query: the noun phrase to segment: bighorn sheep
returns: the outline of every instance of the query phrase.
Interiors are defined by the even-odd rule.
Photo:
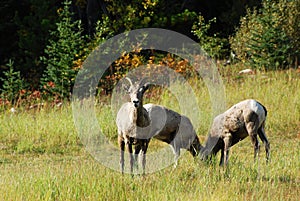
[[[181,115],[176,112],[162,106],[158,105],[151,104],[147,104],[143,106],[149,114],[150,120],[150,136],[164,142],[170,144],[172,148],[175,155],[175,163],[174,165],[176,168],[178,159],[180,155],[180,148],[187,149],[194,157],[199,154],[202,147],[197,136],[192,124],[189,118],[183,115]]]
[[[120,159],[120,163],[122,174],[124,171],[124,158],[125,144],[130,156],[130,168],[132,174],[134,161],[136,161],[140,152],[142,155],[142,159],[143,173],[145,173],[146,153],[150,139],[148,136],[148,127],[150,123],[148,113],[143,106],[143,95],[150,85],[149,83],[143,83],[143,80],[134,84],[132,82],[128,77],[125,78],[130,82],[130,86],[127,90],[130,96],[131,102],[128,102],[122,105],[117,115],[116,122],[118,130],[118,142],[120,149],[121,154]],[[132,145],[135,145],[135,149],[134,156],[133,155]]]
[[[205,147],[201,151],[202,158],[207,159],[209,155],[216,155],[219,150],[222,150],[221,154],[220,165],[226,164],[228,163],[229,151],[230,147],[247,137],[249,135],[251,138],[252,143],[254,147],[254,160],[257,156],[260,148],[259,143],[257,136],[258,135],[263,142],[265,146],[266,153],[266,157],[267,163],[269,159],[269,155],[270,145],[264,130],[265,120],[266,122],[267,111],[265,107],[257,101],[252,99],[248,99],[238,103],[223,113],[214,118],[207,141]]]

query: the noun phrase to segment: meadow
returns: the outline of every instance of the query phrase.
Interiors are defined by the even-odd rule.
[[[258,72],[254,75],[239,75],[235,70],[221,69],[226,92],[226,107],[248,98],[256,99],[265,105],[268,111],[266,130],[271,146],[271,161],[267,165],[265,161],[264,147],[261,146],[259,161],[254,163],[253,156],[253,147],[248,137],[231,148],[229,165],[226,169],[218,166],[216,162],[212,164],[207,164],[201,161],[195,161],[189,153],[184,153],[180,158],[176,170],[171,166],[156,172],[142,176],[123,175],[118,171],[105,167],[89,154],[79,137],[75,127],[70,103],[65,103],[60,107],[51,107],[46,105],[38,110],[28,110],[24,108],[16,108],[17,112],[12,113],[9,108],[3,108],[0,117],[0,200],[133,200],[299,200],[300,194],[300,73],[294,70],[267,72]],[[111,142],[116,145],[117,141],[117,131],[109,101],[99,101],[95,102],[95,108],[102,131]],[[202,112],[200,119],[203,126],[196,131],[203,145],[211,122],[210,107],[207,103],[211,101],[205,85],[201,84],[197,88],[197,98],[199,107]],[[155,101],[178,111],[178,105],[171,94],[165,93],[156,99],[159,95],[146,97],[145,103]],[[149,146],[149,152],[154,151],[165,144],[152,140]],[[124,163],[128,162],[127,156]]]

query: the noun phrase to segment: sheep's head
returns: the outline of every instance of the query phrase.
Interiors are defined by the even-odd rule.
[[[126,77],[130,84],[130,86],[127,90],[128,94],[129,93],[131,101],[136,108],[140,106],[142,104],[143,100],[143,96],[145,91],[149,88],[150,84],[149,82],[144,83],[144,79],[134,84],[132,82],[130,78]]]

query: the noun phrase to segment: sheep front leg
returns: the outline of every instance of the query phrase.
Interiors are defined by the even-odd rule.
[[[144,141],[146,142],[143,142],[141,150],[142,150],[141,155],[142,153],[142,161],[143,175],[145,174],[146,162],[146,154],[148,146],[149,141],[147,140]]]
[[[124,157],[125,147],[125,143],[123,139],[123,137],[119,136],[118,137],[118,142],[120,149],[120,166],[122,174],[124,173]]]
[[[178,164],[178,160],[180,155],[180,150],[177,150],[175,153],[174,162],[175,160],[174,167],[175,168],[176,168]]]
[[[174,159],[174,168],[176,168],[178,164],[178,160],[180,155],[180,148],[176,146],[176,142],[174,142],[176,140],[173,140],[173,141],[171,144],[172,149],[174,154],[175,154]]]
[[[259,129],[258,130],[258,134],[260,138],[263,142],[265,146],[266,156],[266,162],[268,163],[270,155],[270,144],[266,136],[263,126]]]
[[[139,161],[138,160],[140,152],[142,148],[141,144],[137,143],[139,144],[135,145],[134,160],[134,164],[136,169],[138,170],[138,163]]]
[[[231,133],[228,131],[226,131],[225,134],[223,141],[224,141],[224,150],[223,148],[221,156],[220,165],[226,164],[225,165],[229,164],[228,163],[229,155],[230,146],[231,148],[232,137]]]
[[[197,158],[195,157],[199,154],[202,147],[199,141],[199,139],[196,135],[195,138],[196,139],[194,139],[192,144],[190,146],[188,150],[192,155],[194,158],[195,159]]]
[[[126,146],[129,153],[130,165],[130,169],[132,175],[133,173],[133,169],[134,159],[133,154],[132,143],[129,141],[127,141]]]

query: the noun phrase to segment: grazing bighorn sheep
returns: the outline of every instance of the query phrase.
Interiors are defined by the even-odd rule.
[[[149,114],[150,120],[150,136],[164,142],[170,144],[172,148],[175,155],[175,167],[176,167],[178,159],[180,155],[180,148],[187,149],[194,157],[199,154],[202,147],[197,136],[192,124],[189,118],[183,115],[181,115],[176,112],[162,106],[158,105],[151,104],[147,104],[143,106]]]
[[[146,153],[150,139],[148,136],[148,127],[150,123],[148,113],[143,106],[143,96],[145,92],[149,87],[151,83],[143,83],[143,80],[134,84],[132,82],[128,77],[125,78],[130,82],[130,86],[127,90],[130,96],[131,102],[128,102],[122,105],[117,115],[116,122],[118,130],[118,141],[120,149],[121,154],[120,159],[120,163],[122,174],[124,171],[124,157],[125,145],[130,155],[130,168],[132,174],[133,172],[133,168],[134,160],[136,161],[140,152],[142,155],[142,159],[143,173],[145,173]],[[135,145],[135,149],[134,156],[133,155],[132,145]]]
[[[220,165],[226,164],[228,163],[229,151],[230,147],[247,137],[249,135],[251,139],[252,143],[254,147],[254,160],[257,156],[259,151],[259,142],[256,135],[258,135],[263,142],[265,146],[266,153],[266,157],[267,163],[269,159],[269,155],[270,145],[265,133],[264,128],[265,123],[267,114],[266,108],[261,104],[255,100],[249,99],[238,103],[223,113],[214,118],[213,122],[205,147],[201,151],[202,158],[207,159],[209,155],[216,155],[219,150],[222,150],[221,154]]]

